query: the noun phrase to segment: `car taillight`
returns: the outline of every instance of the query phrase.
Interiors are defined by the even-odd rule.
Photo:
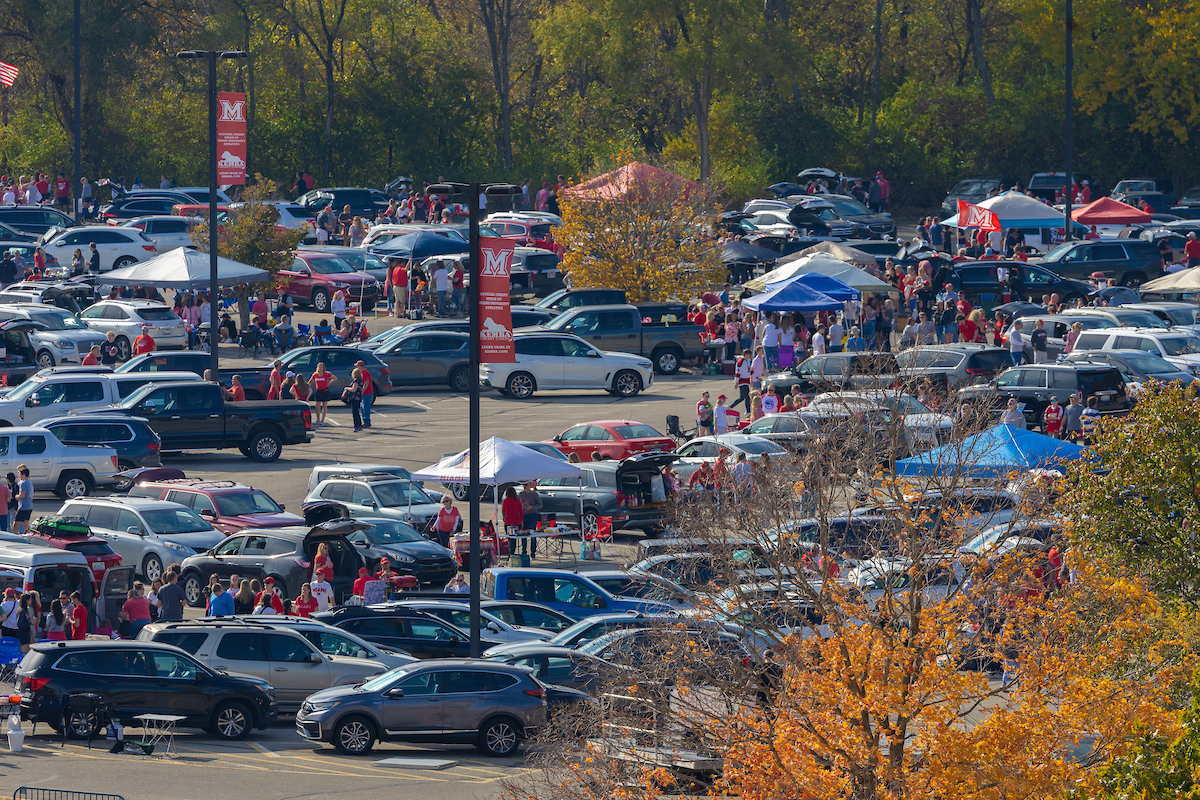
[[[537,688],[533,689],[526,690],[522,693],[534,697],[538,699],[544,699],[545,693],[542,687],[538,686]]]
[[[156,248],[154,244],[145,244],[147,245],[142,245],[144,250],[152,252],[156,252]]]
[[[157,451],[161,449],[161,444],[158,442],[153,442],[148,444],[148,449],[152,451]]]
[[[626,503],[626,495],[622,492],[618,490],[614,490],[613,492],[616,496],[618,506],[624,506]]]
[[[974,376],[991,374],[989,370],[978,368],[966,368],[966,374]]]
[[[295,559],[295,563],[299,566],[305,569],[310,569],[312,565],[312,562],[301,559]]]
[[[307,409],[301,413],[303,418],[306,430],[312,430],[312,414],[311,409]]]
[[[389,370],[387,366],[381,366],[380,369],[380,374],[383,375],[387,375],[389,374]]]
[[[29,687],[32,692],[35,692],[42,688],[49,683],[49,678],[29,677],[23,677],[22,682]]]
[[[116,455],[112,455],[111,458],[114,470],[119,468],[118,462],[118,459]]]

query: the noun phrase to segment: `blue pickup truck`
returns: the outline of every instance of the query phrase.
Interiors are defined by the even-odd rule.
[[[553,609],[573,619],[578,620],[601,614],[632,611],[647,613],[667,613],[673,610],[669,603],[614,596],[584,575],[552,569],[510,568],[492,568],[483,571],[480,591],[482,595],[498,600],[533,602]]]

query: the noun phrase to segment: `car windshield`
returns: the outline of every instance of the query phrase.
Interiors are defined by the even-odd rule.
[[[1062,257],[1075,247],[1075,243],[1069,242],[1060,244],[1049,251],[1045,256],[1043,261],[1048,262],[1056,262],[1061,261]]]
[[[352,273],[356,271],[343,259],[334,256],[328,256],[319,258],[312,258],[306,262],[314,274],[337,274]]]
[[[280,513],[284,510],[262,491],[253,491],[238,494],[216,495],[215,500],[221,516],[237,516],[249,514],[265,514]]]
[[[872,214],[869,208],[855,200],[851,199],[831,199],[830,201],[839,215],[843,216],[868,215]]]
[[[388,671],[374,677],[362,683],[358,688],[364,691],[370,692],[381,691],[386,689],[415,669],[420,667],[420,665],[405,665]]]
[[[419,487],[409,481],[397,481],[393,482],[372,484],[377,496],[384,507],[406,506],[410,504],[430,504],[434,501]]]
[[[190,509],[180,508],[144,511],[142,515],[151,530],[159,534],[171,534],[205,532],[214,530],[210,524]]]
[[[1200,353],[1200,338],[1192,336],[1181,336],[1177,337],[1163,337],[1158,340],[1164,352],[1169,356],[1175,356],[1195,354]]]
[[[619,425],[613,426],[613,430],[623,439],[652,438],[661,438],[663,435],[649,425],[639,423],[630,425]]]
[[[772,441],[766,440],[764,441],[748,441],[740,442],[736,445],[737,449],[751,455],[756,455],[765,453],[772,454],[785,454],[786,452],[781,446]]]
[[[569,458],[556,448],[546,443],[524,443],[523,446],[527,448],[556,459],[565,461]]]
[[[314,213],[307,207],[300,205],[285,205],[280,208],[287,212],[291,217],[299,219],[311,219],[315,217]]]
[[[138,315],[143,319],[149,321],[181,321],[171,308],[142,308],[137,311]]]
[[[1029,184],[1030,189],[1038,188],[1042,189],[1049,188],[1062,188],[1065,184],[1065,175],[1053,173],[1034,175]]]
[[[1125,360],[1142,372],[1151,375],[1180,372],[1179,368],[1159,356],[1148,354],[1131,354],[1124,355]]]
[[[5,396],[6,400],[22,401],[27,397],[37,391],[45,382],[40,380],[27,380]]]
[[[364,533],[371,544],[383,544],[421,542],[427,541],[415,529],[405,523],[397,521],[390,521],[386,522],[375,522],[373,528]]]
[[[46,325],[48,330],[74,330],[87,329],[87,326],[72,314],[64,311],[50,310],[31,312],[31,319]]]
[[[552,293],[536,304],[535,307],[542,308],[553,308],[555,303],[559,300],[566,294],[567,290],[563,289]]]
[[[1164,310],[1174,324],[1179,325],[1189,325],[1200,324],[1200,308],[1189,308],[1171,307]]]

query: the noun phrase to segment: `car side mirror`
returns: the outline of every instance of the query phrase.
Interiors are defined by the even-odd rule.
[[[360,547],[367,548],[369,544],[368,542],[364,540],[354,542]]]
[[[489,621],[486,626],[486,629],[493,633],[499,633],[500,629],[498,625],[493,621]]]
[[[210,509],[202,509],[199,513],[200,516],[211,519],[215,519],[216,515],[215,511]]]
[[[404,697],[404,692],[402,688],[393,688],[386,693],[386,696],[390,698],[400,698]]]
[[[597,597],[593,603],[593,607],[598,609],[600,608],[604,608],[605,604],[603,598]]]
[[[139,413],[150,415],[157,414],[157,409],[156,404],[152,401],[148,400],[139,405]]]
[[[553,441],[562,443],[561,442],[563,441],[561,435],[556,435],[553,437]]]
[[[311,653],[310,655],[309,662],[317,664],[324,663],[326,657],[318,653]]]
[[[360,649],[357,653],[357,657],[362,658],[369,658],[370,654],[365,649]]]
[[[136,526],[129,526],[126,530],[126,532],[131,534],[138,535],[142,535],[141,529]]]

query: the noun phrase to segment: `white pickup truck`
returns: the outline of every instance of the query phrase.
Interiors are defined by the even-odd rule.
[[[64,444],[45,428],[23,427],[0,428],[0,478],[9,472],[16,473],[21,465],[26,465],[35,490],[51,490],[64,500],[87,496],[98,486],[116,483],[118,458],[115,449],[97,445],[77,446]]]
[[[67,414],[80,409],[113,405],[118,403],[134,391],[147,383],[170,381],[201,381],[200,375],[190,372],[142,372],[117,374],[98,368],[63,368],[42,370],[0,398],[0,426],[30,425],[42,419]]]

